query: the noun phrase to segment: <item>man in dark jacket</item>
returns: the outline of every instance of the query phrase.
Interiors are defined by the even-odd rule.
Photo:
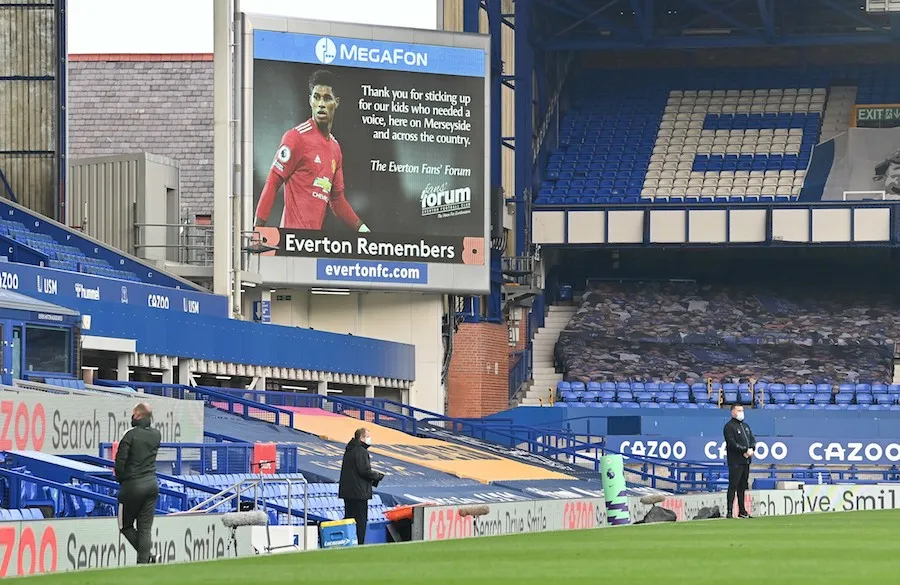
[[[156,460],[161,441],[161,433],[151,426],[152,412],[150,405],[146,403],[141,403],[134,407],[132,415],[132,426],[119,443],[115,459],[115,476],[120,485],[118,500],[118,512],[119,530],[137,552],[137,562],[141,565],[157,561],[151,556],[152,542],[151,532],[159,491],[156,473]]]
[[[365,544],[365,538],[368,514],[368,501],[372,498],[373,490],[384,477],[384,474],[372,470],[370,456],[368,449],[371,444],[371,436],[367,428],[360,428],[355,431],[353,439],[347,444],[343,458],[340,477],[338,497],[344,500],[345,510],[345,519],[354,519],[356,523],[357,538],[359,546]]]
[[[755,438],[750,428],[744,421],[744,407],[736,403],[731,409],[731,418],[724,428],[724,438],[726,443],[727,459],[729,470],[729,482],[727,494],[727,518],[732,518],[735,495],[737,496],[739,512],[739,518],[751,518],[745,507],[745,493],[748,488],[750,469],[753,453],[756,443]]]

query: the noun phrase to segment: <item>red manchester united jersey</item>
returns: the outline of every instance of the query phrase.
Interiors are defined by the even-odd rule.
[[[311,118],[285,133],[273,163],[273,170],[284,182],[284,209],[280,226],[284,228],[318,230],[322,228],[328,205],[336,203],[332,198],[342,198],[344,189],[341,147],[332,135],[323,135]],[[274,193],[268,198],[265,193],[258,203],[257,216],[263,219],[268,217],[274,198]]]

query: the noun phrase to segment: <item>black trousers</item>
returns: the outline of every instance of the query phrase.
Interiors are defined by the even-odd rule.
[[[726,515],[730,518],[733,514],[735,497],[737,495],[739,514],[746,514],[745,503],[745,493],[748,488],[749,481],[750,465],[731,465],[729,468],[729,481],[727,495],[727,511]]]
[[[344,499],[345,509],[345,519],[355,519],[358,544],[363,545],[365,541],[368,513],[368,501],[364,499]]]
[[[159,489],[155,476],[151,480],[135,480],[127,481],[121,485],[118,497],[118,519],[120,532],[137,552],[137,563],[146,564],[150,562],[152,546],[152,537],[151,533],[156,506],[159,494]]]

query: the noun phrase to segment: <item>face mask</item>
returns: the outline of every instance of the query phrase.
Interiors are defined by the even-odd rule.
[[[743,422],[745,417],[744,412],[739,412],[738,414],[737,412],[736,419],[739,421]]]
[[[131,420],[131,425],[132,427],[137,426],[138,420],[134,415],[132,415]]]
[[[365,444],[370,445],[371,445],[371,437],[364,437],[362,440]]]

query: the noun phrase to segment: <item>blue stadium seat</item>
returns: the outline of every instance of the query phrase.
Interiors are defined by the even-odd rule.
[[[832,395],[829,393],[818,393],[814,395],[813,400],[814,404],[821,405],[827,405],[831,404]]]
[[[849,393],[840,393],[833,396],[834,397],[835,404],[840,405],[847,406],[851,404],[854,398],[853,394]]]

